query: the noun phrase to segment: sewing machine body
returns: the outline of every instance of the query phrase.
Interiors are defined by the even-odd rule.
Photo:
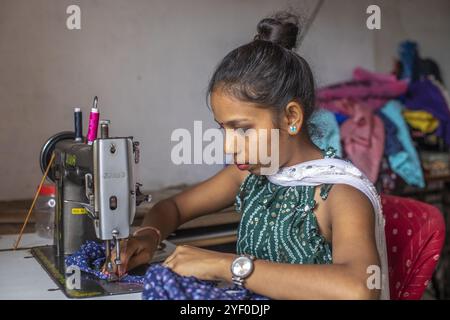
[[[140,203],[151,200],[150,195],[141,194],[134,172],[139,159],[139,143],[134,141],[132,137],[113,137],[104,136],[95,140],[92,145],[71,139],[70,133],[64,132],[49,139],[44,146],[41,155],[41,167],[45,167],[45,162],[51,152],[55,152],[55,159],[48,176],[56,185],[56,198],[54,246],[43,248],[33,248],[32,253],[55,281],[69,297],[82,297],[92,295],[129,293],[142,290],[141,286],[134,284],[126,284],[116,281],[115,274],[110,274],[110,281],[98,280],[87,274],[83,274],[81,290],[67,290],[61,280],[67,277],[64,257],[78,251],[82,244],[88,240],[105,241],[107,270],[111,270],[112,265],[110,248],[116,247],[116,264],[120,264],[120,240],[130,237],[130,227],[134,219],[137,207]],[[176,246],[165,240],[155,254],[152,263],[162,261],[173,252]]]
[[[108,138],[94,140],[93,151],[94,193],[94,224],[97,238],[104,240],[111,240],[128,238],[130,231],[130,226],[133,222],[136,210],[136,185],[133,167],[138,158],[134,156],[137,150],[131,138]]]
[[[56,197],[57,201],[55,221],[55,241],[58,255],[64,255],[71,254],[78,250],[85,241],[98,239],[104,241],[125,239],[129,237],[131,225],[134,219],[136,208],[136,185],[133,168],[135,161],[135,147],[131,138],[105,138],[95,140],[93,145],[67,140],[61,141],[56,144],[54,151],[56,155],[54,166],[52,171],[57,187]]]

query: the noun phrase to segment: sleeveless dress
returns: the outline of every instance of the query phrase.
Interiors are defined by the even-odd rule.
[[[236,250],[238,254],[251,254],[257,258],[280,263],[305,264],[332,264],[332,251],[331,244],[321,235],[314,210],[316,205],[314,197],[316,186],[282,186],[270,182],[266,176],[262,175],[249,174],[241,185],[235,204],[237,211],[242,215],[238,230]],[[319,195],[325,201],[333,184],[323,184]],[[322,151],[324,158],[337,158],[335,148],[329,147]]]

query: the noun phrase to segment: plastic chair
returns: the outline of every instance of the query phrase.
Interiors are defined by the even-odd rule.
[[[382,194],[381,199],[386,222],[385,229],[387,246],[390,289],[390,299],[395,300],[407,300],[420,299],[429,283],[438,262],[445,239],[445,222],[442,214],[439,209],[432,205],[409,198]]]

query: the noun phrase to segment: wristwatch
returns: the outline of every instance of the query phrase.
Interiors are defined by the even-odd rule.
[[[254,269],[254,260],[256,259],[253,255],[244,254],[239,256],[234,259],[231,265],[232,281],[236,284],[242,287],[244,286],[244,280],[250,276]]]

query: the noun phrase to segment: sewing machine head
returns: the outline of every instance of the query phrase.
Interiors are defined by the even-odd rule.
[[[134,169],[139,160],[139,143],[134,141],[132,137],[108,137],[108,123],[104,122],[101,125],[101,137],[93,141],[92,145],[86,144],[82,141],[75,141],[73,133],[64,132],[51,137],[44,146],[41,152],[41,167],[45,168],[48,163],[51,152],[55,152],[55,160],[49,173],[49,178],[56,183],[56,194],[57,202],[55,216],[55,240],[57,255],[64,255],[71,254],[79,249],[85,241],[99,239],[106,242],[107,260],[107,267],[112,268],[110,259],[111,255],[110,250],[114,244],[116,251],[116,257],[115,264],[120,264],[120,240],[128,238],[130,234],[130,227],[134,219],[137,205],[144,201],[150,201],[150,196],[142,194],[139,189],[140,184],[136,183]]]
[[[81,298],[105,295],[138,292],[142,291],[142,284],[120,282],[113,266],[121,264],[121,240],[130,237],[130,227],[134,219],[137,207],[143,202],[150,202],[152,197],[141,193],[135,175],[135,168],[139,160],[139,143],[133,140],[133,137],[110,137],[109,132],[109,120],[99,121],[98,99],[96,96],[89,116],[89,128],[85,139],[82,133],[82,113],[80,108],[74,108],[74,132],[68,131],[56,134],[47,140],[41,149],[40,160],[41,171],[56,185],[56,195],[54,245],[34,247],[30,250],[32,254],[66,295],[71,298]],[[104,241],[106,258],[101,271],[108,275],[108,282],[80,269],[79,287],[75,289],[65,281],[72,281],[72,266],[66,266],[66,256],[77,252],[87,240]],[[172,242],[164,240],[157,249],[149,264],[163,261],[172,254],[176,247]],[[132,269],[133,274],[143,276],[147,266],[142,264],[142,268]],[[100,128],[100,138],[97,137],[97,128]],[[110,251],[115,248],[115,255]]]

